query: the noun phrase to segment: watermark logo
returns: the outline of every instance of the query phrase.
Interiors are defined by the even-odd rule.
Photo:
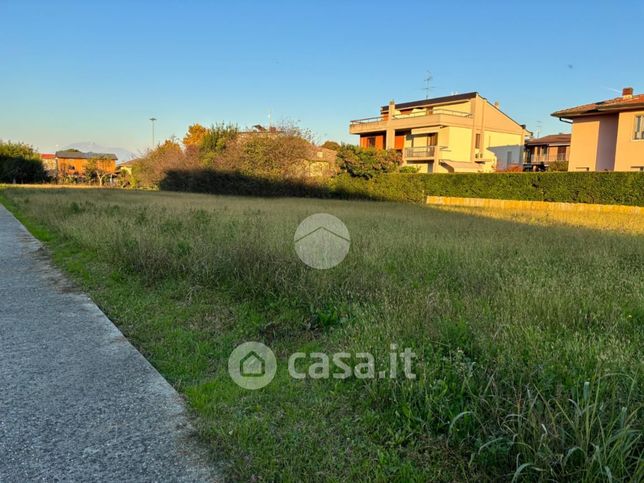
[[[417,379],[413,369],[413,361],[417,356],[409,347],[399,352],[397,344],[391,344],[389,353],[386,358],[386,362],[376,367],[376,359],[370,352],[338,352],[331,354],[319,352],[294,352],[288,359],[288,374],[294,379],[346,379],[352,377],[359,379],[395,379],[401,376],[411,380]],[[275,355],[268,346],[258,342],[246,342],[235,348],[229,357],[228,366],[231,378],[240,386],[247,389],[261,389],[271,382],[275,375],[277,366]]]
[[[322,213],[318,213],[308,217],[301,222],[296,231],[294,237],[295,250],[301,261],[310,267],[317,269],[331,269],[343,261],[349,251],[351,241],[348,229],[342,221],[333,215]]]
[[[261,389],[271,382],[275,375],[277,366],[275,355],[269,347],[259,342],[245,342],[236,347],[229,357],[228,364],[228,370],[231,377],[236,384],[243,388],[252,390]]]

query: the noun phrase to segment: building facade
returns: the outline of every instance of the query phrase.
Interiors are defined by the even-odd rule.
[[[403,165],[416,166],[422,173],[489,172],[515,165],[521,166],[523,159],[523,147],[527,132],[524,125],[519,124],[501,111],[498,103],[492,104],[475,92],[397,104],[393,100],[386,106],[381,107],[378,117],[350,121],[349,133],[360,136],[360,146],[382,149],[395,149],[402,154]]]
[[[644,94],[633,95],[633,88],[624,88],[621,97],[574,107],[554,112],[553,116],[572,124],[571,150],[568,171],[644,171]]]
[[[67,150],[65,151],[57,151],[55,155],[56,159],[56,177],[85,177],[89,161],[96,163],[96,168],[105,174],[114,174],[116,170],[117,155],[110,153],[104,153],[82,152],[74,150]]]
[[[525,144],[526,156],[526,162],[533,164],[539,163],[564,162],[569,161],[571,138],[571,134],[560,133],[536,138],[528,139]]]

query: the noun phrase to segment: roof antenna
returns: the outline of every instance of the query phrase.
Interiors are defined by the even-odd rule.
[[[422,89],[426,91],[426,99],[429,99],[431,88],[432,90],[432,85],[433,77],[431,71],[427,71],[427,76],[424,80],[426,84],[426,86]]]

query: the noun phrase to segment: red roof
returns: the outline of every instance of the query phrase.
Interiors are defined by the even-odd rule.
[[[562,133],[558,134],[549,135],[539,138],[530,139],[524,144],[529,145],[570,145],[571,141],[571,134],[565,134]]]
[[[55,154],[45,153],[41,153],[40,155],[41,159],[54,159],[56,158]]]
[[[566,118],[579,116],[605,114],[635,109],[644,108],[644,94],[637,94],[639,95],[624,96],[565,109],[551,113],[555,117]]]

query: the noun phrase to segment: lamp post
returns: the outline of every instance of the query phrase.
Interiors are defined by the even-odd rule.
[[[154,149],[155,145],[155,122],[157,119],[153,117],[152,116],[149,120],[151,121],[152,127],[152,149]]]

